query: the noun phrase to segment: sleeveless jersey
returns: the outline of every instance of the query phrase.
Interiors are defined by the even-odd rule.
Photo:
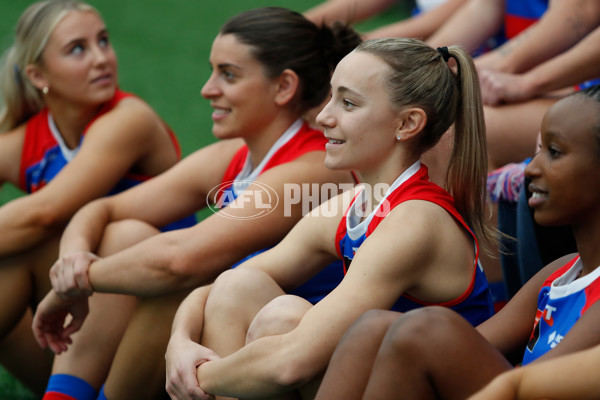
[[[548,0],[506,0],[505,9],[504,25],[505,35],[507,39],[511,39],[538,21],[548,8]]]
[[[85,128],[78,147],[70,150],[66,145],[47,107],[31,118],[26,122],[26,129],[20,167],[19,186],[21,190],[31,194],[42,188],[48,183],[61,171],[64,166],[74,158],[82,144],[88,129],[97,119],[111,110],[122,100],[135,95],[117,89],[112,99],[102,106],[96,115]],[[148,175],[135,174],[130,172],[125,175],[107,195],[116,194],[134,186],[150,178]],[[197,221],[193,215],[167,226],[162,230],[170,230],[193,225]],[[177,153],[177,157],[181,158],[181,150],[176,137],[172,131],[165,123],[166,128]]]
[[[555,347],[564,337],[579,319],[600,297],[600,268],[597,268],[586,276],[576,279],[582,268],[582,264],[578,255],[547,278],[540,291],[538,298],[538,309],[530,339],[525,351],[522,364],[525,365],[533,361]]]
[[[448,302],[437,304],[448,307],[458,312],[472,324],[477,325],[493,315],[493,303],[487,280],[478,260],[478,246],[476,238],[454,206],[454,201],[450,194],[437,185],[429,181],[427,167],[417,162],[404,172],[394,183],[378,206],[362,222],[358,209],[364,205],[365,199],[361,191],[353,200],[338,227],[336,238],[336,245],[339,257],[343,259],[344,273],[348,270],[356,252],[362,244],[394,207],[408,200],[422,200],[429,201],[443,208],[462,226],[472,235],[476,252],[471,283],[468,289],[458,298]],[[403,312],[433,304],[421,301],[404,293],[393,306],[392,310]]]
[[[269,151],[258,167],[252,169],[249,151],[245,145],[235,154],[223,178],[216,206],[220,208],[226,207],[242,193],[259,175],[273,167],[292,161],[302,155],[314,151],[325,151],[326,140],[322,132],[312,128],[301,120],[297,120],[276,142]],[[341,263],[337,261],[328,266],[304,284],[290,292],[290,293],[304,298],[313,304],[317,303],[339,284],[344,276],[341,270]],[[236,263],[233,267],[237,266],[248,259],[269,249],[262,249],[248,256]]]

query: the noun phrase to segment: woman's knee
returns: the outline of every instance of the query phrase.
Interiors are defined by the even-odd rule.
[[[390,349],[394,349],[399,352],[409,349],[425,352],[425,351],[442,347],[447,345],[448,340],[452,341],[456,337],[455,332],[463,328],[466,323],[463,317],[446,307],[430,306],[410,311],[404,314],[391,324],[384,339],[383,345]]]
[[[276,298],[271,301],[261,309],[251,323],[247,333],[246,343],[249,343],[261,337],[286,333],[294,329],[300,322],[305,313],[312,307],[312,304],[304,299],[297,296],[289,295],[283,295]]]
[[[109,223],[105,228],[102,236],[102,240],[96,252],[99,256],[104,256],[112,254],[138,243],[161,232],[157,228],[143,221],[130,219]]]
[[[284,294],[284,292],[270,276],[264,272],[259,270],[246,268],[237,268],[222,272],[215,281],[207,300],[205,308],[205,316],[209,317],[212,315],[247,315],[250,319],[247,320],[248,324],[260,309],[277,296]]]

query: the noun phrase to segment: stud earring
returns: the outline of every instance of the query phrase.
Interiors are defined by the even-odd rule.
[[[400,135],[397,135],[396,138],[397,141],[400,141],[404,138]]]
[[[49,93],[49,89],[48,86],[44,86],[46,87],[43,87],[42,91],[44,95],[47,95]]]

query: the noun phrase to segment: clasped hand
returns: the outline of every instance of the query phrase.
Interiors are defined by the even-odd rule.
[[[50,270],[50,278],[53,289],[63,300],[87,297],[91,295],[93,291],[89,278],[88,273],[90,265],[100,258],[91,252],[73,252],[59,258],[55,263]]]
[[[206,362],[220,358],[219,356],[211,350],[195,342],[188,338],[180,337],[175,335],[170,338],[165,357],[166,359],[166,389],[172,399],[183,400],[214,400],[214,396],[205,392],[199,387],[197,373],[197,367]]]

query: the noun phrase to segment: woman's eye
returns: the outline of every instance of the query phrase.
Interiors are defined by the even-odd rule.
[[[344,108],[351,108],[355,106],[356,105],[347,99],[343,99],[342,102]]]
[[[103,37],[99,39],[99,43],[100,47],[106,47],[108,46],[110,42],[108,37]]]
[[[72,47],[70,51],[71,54],[79,54],[83,53],[84,49],[83,45],[76,45]]]
[[[232,72],[228,71],[222,71],[221,74],[226,80],[231,80],[235,78],[235,76]]]
[[[548,148],[548,152],[550,156],[550,157],[555,158],[559,157],[562,154],[561,151],[556,148],[552,146],[549,146]]]

